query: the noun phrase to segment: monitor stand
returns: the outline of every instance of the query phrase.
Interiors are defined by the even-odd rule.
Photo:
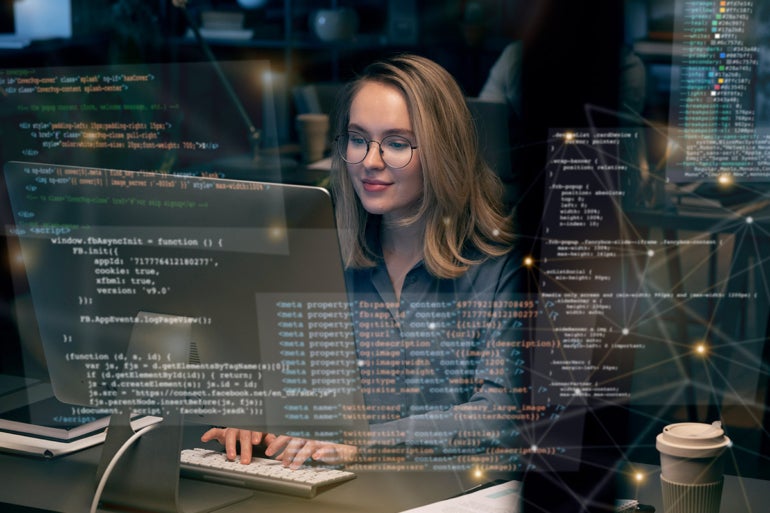
[[[179,419],[165,418],[160,424],[137,440],[131,448],[123,454],[110,475],[101,497],[100,509],[108,511],[139,511],[163,513],[201,513],[213,511],[249,498],[253,495],[252,491],[199,481],[179,480],[179,458],[182,445],[183,426]],[[112,415],[97,475],[99,479],[118,450],[134,433],[127,415]]]
[[[188,483],[183,480],[184,485],[180,487],[180,453],[183,443],[184,415],[175,408],[168,408],[163,414],[163,420],[155,425],[137,440],[121,455],[108,477],[101,498],[100,508],[107,509],[164,513],[202,513],[219,509],[252,496],[252,491],[220,485],[201,482]],[[159,353],[167,356],[170,362],[187,364],[190,360],[192,337],[191,323],[179,317],[168,323],[141,322],[145,316],[156,318],[162,315],[139,312],[140,321],[133,327],[124,361],[135,361],[145,355]],[[112,414],[97,474],[97,483],[101,480],[111,461],[116,458],[121,448],[135,433],[130,421],[131,412]],[[117,386],[116,390],[131,390]]]

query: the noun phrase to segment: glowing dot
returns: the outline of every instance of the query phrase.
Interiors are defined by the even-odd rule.
[[[365,366],[365,362],[362,360],[358,360],[357,363],[358,366],[361,367]]]
[[[500,233],[499,229],[494,229],[493,231],[493,235],[496,237],[500,235]]]
[[[275,79],[277,78],[273,72],[269,71],[266,71],[262,73],[262,77],[263,84],[268,85],[272,84]]]
[[[732,184],[733,180],[733,176],[728,173],[723,173],[718,176],[717,180],[720,185],[726,186]]]
[[[644,474],[640,472],[637,472],[634,477],[637,482],[642,482],[644,479]]]
[[[621,332],[622,332],[623,335],[628,335],[630,332],[631,331],[627,328],[623,328]]]
[[[532,267],[534,264],[534,260],[532,257],[528,256],[524,258],[523,262],[526,267]]]
[[[428,328],[431,330],[435,330],[436,328],[436,324],[432,322],[428,324]]]
[[[537,445],[532,445],[530,449],[533,453],[537,452],[538,448]]]
[[[280,226],[275,226],[269,229],[269,237],[274,241],[281,241],[285,239],[286,235],[286,231],[284,227]]]
[[[753,222],[753,218],[752,216],[748,216],[746,219],[746,223],[748,224],[752,224]]]
[[[695,350],[698,355],[702,355],[702,356],[707,354],[707,347],[705,343],[701,342],[702,343],[698,343],[695,347]]]
[[[653,257],[654,255],[654,251],[651,249],[647,251],[647,256],[649,257]]]
[[[480,478],[484,475],[482,470],[480,468],[476,468],[474,471],[474,475],[476,478]]]
[[[564,136],[565,140],[570,141],[574,139],[574,133],[570,132],[566,132]]]

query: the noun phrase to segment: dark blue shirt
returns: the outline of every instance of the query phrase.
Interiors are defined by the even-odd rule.
[[[535,308],[524,293],[525,273],[520,255],[512,252],[503,257],[487,259],[456,279],[441,279],[430,274],[421,261],[407,273],[398,302],[384,262],[372,268],[347,271],[363,390],[371,424],[371,443],[376,445],[439,446],[451,452],[452,448],[469,447],[473,449],[510,444],[518,433],[512,418],[517,408],[517,396],[526,390],[522,384],[526,369],[521,344]]]

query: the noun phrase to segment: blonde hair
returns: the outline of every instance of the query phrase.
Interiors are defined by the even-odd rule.
[[[502,183],[481,157],[474,123],[459,85],[445,69],[431,60],[415,55],[400,55],[369,65],[357,79],[349,83],[339,98],[333,124],[333,136],[347,131],[351,102],[364,83],[374,81],[397,88],[405,97],[416,142],[423,173],[424,195],[418,211],[405,224],[425,219],[423,260],[430,273],[441,278],[453,278],[461,275],[472,265],[492,256],[499,256],[508,252],[513,241],[511,221],[502,207]],[[363,268],[376,265],[377,254],[368,246],[367,227],[376,220],[363,207],[355,192],[344,162],[335,150],[330,181],[334,200],[342,254],[346,267]]]

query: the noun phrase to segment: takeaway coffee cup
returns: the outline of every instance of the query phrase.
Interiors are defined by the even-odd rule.
[[[722,456],[726,447],[730,445],[730,439],[725,435],[720,422],[710,424],[700,423],[679,423],[666,426],[656,439],[656,447],[660,454],[663,513],[719,513],[723,482],[723,463]]]
[[[327,148],[328,144],[329,116],[325,114],[306,113],[297,115],[296,120],[296,125],[299,137],[303,162],[307,163],[311,163],[322,159]]]

